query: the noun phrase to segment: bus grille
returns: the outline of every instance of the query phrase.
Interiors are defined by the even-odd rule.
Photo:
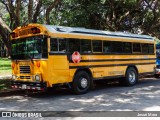
[[[30,74],[30,66],[20,66],[20,73],[23,74]]]
[[[30,76],[20,76],[20,79],[30,79]]]

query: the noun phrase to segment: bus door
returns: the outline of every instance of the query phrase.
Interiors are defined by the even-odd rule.
[[[65,39],[63,39],[51,38],[50,41],[50,49],[49,62],[48,66],[49,70],[49,78],[52,82],[52,84],[68,82],[69,78],[69,62],[67,58],[67,43]]]

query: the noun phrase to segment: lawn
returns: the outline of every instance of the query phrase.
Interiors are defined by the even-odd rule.
[[[11,75],[11,60],[7,58],[0,58],[0,76],[4,76]],[[6,89],[10,88],[10,80],[2,79],[0,79],[0,92]]]
[[[0,76],[12,75],[11,74],[11,60],[7,58],[0,58]]]

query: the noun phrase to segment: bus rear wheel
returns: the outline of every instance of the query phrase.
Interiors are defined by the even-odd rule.
[[[126,72],[125,78],[125,82],[124,80],[126,86],[131,86],[135,85],[138,81],[138,74],[136,70],[134,69],[136,68],[130,67],[129,67]]]
[[[72,89],[73,89],[75,94],[83,94],[87,93],[90,88],[91,84],[91,79],[87,72],[83,71],[80,71],[77,73],[76,74],[73,81],[72,85]]]

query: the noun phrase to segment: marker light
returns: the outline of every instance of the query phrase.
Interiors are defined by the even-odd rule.
[[[36,34],[41,32],[40,29],[39,29],[35,27],[33,28],[31,28],[33,34]]]
[[[36,63],[37,67],[40,67],[40,62],[38,62]]]
[[[15,65],[16,64],[12,63],[12,69],[14,69]]]
[[[14,38],[18,37],[18,34],[14,32],[13,32],[9,34],[13,37],[11,38]]]

